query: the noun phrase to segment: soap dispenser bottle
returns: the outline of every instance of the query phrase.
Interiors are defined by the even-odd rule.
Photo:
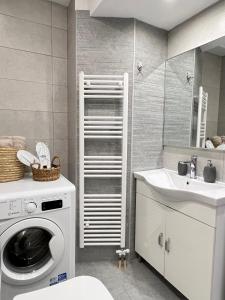
[[[216,167],[212,164],[211,160],[208,160],[207,166],[205,166],[203,173],[204,181],[210,183],[214,183],[216,180]]]

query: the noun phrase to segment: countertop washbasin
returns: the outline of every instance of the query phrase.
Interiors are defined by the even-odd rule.
[[[163,169],[158,169],[146,171],[136,172],[134,174],[135,178],[142,180],[153,188],[158,192],[168,197],[169,200],[178,202],[187,201],[196,201],[204,203],[213,206],[220,206],[225,205],[225,184],[221,182],[211,183],[207,183],[203,181],[203,178],[199,177],[196,179],[192,179],[187,176],[180,176],[174,171],[162,168]]]

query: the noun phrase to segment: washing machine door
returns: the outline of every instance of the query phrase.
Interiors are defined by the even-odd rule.
[[[18,222],[7,229],[1,236],[1,261],[2,277],[5,282],[17,285],[24,285],[33,283],[48,275],[57,265],[61,259],[64,253],[64,238],[61,230],[56,224],[46,219],[38,218],[31,218]]]

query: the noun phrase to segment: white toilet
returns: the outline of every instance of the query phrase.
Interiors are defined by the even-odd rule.
[[[55,300],[60,300],[64,299],[69,300],[91,300],[89,299],[96,300],[113,300],[113,299],[109,292],[106,288],[101,281],[93,277],[87,276],[79,276],[81,277],[76,277],[59,284],[32,292],[24,294],[19,295],[13,298],[16,300],[38,300],[42,299]]]

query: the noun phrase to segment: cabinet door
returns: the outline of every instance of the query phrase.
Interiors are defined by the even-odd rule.
[[[155,201],[142,195],[137,193],[136,196],[136,225],[135,248],[136,252],[148,262],[159,272],[164,275],[164,252],[165,230],[165,212],[164,207]]]
[[[166,238],[165,253],[165,277],[170,282],[190,300],[210,300],[211,287],[212,273],[213,259],[214,237],[215,229],[211,227],[171,209],[168,209],[166,219]]]

